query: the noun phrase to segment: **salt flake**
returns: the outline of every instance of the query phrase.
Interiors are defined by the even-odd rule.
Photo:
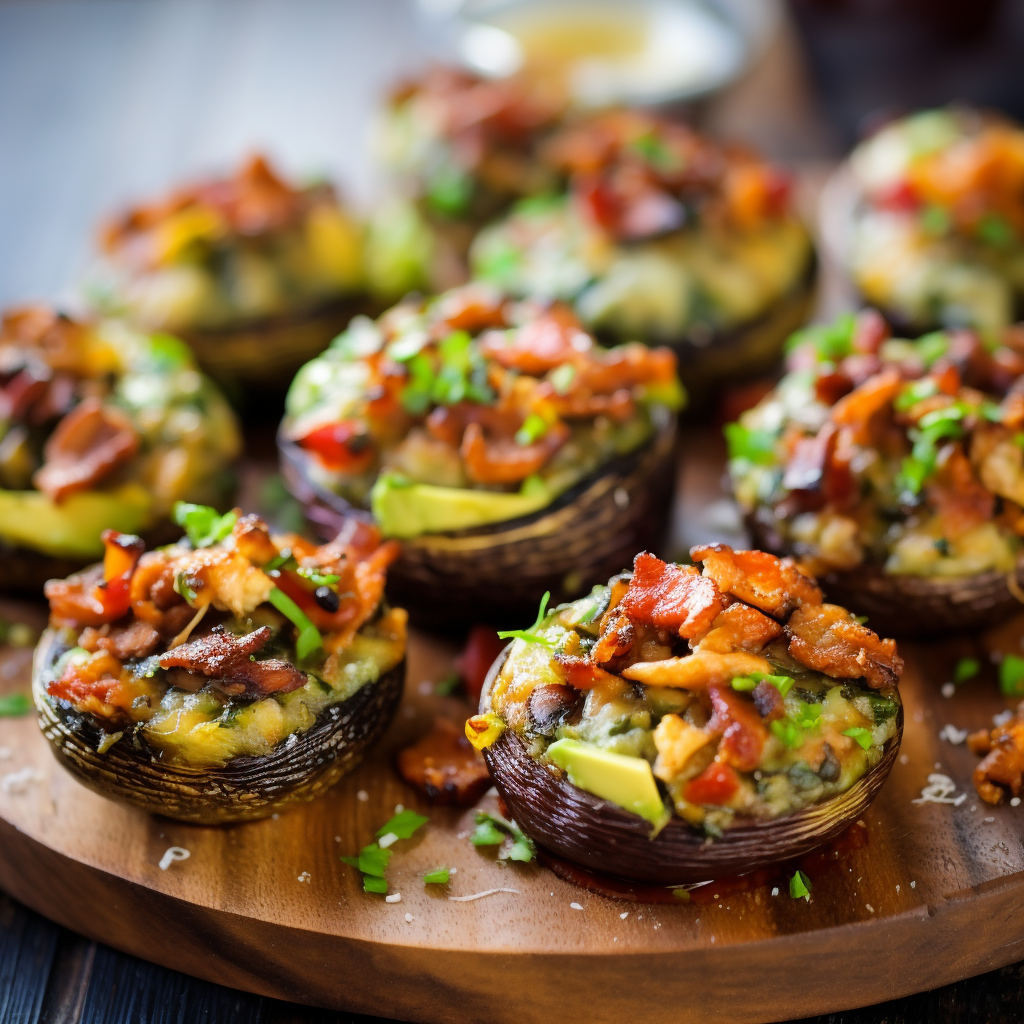
[[[946,724],[939,733],[939,738],[948,742],[954,745],[959,745],[965,742],[968,735],[968,730],[961,730],[951,724]]]

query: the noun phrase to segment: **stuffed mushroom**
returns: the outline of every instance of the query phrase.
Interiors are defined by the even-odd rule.
[[[826,190],[822,208],[823,231],[867,302],[879,308],[903,330],[914,334],[941,327],[971,327],[995,333],[1012,323],[1024,310],[1024,129],[1007,119],[967,108],[953,107],[917,113],[889,124],[858,146]]]
[[[705,389],[726,379],[763,372],[773,365],[788,334],[802,323],[812,298],[815,258],[809,234],[792,208],[789,179],[752,153],[715,144],[684,125],[639,110],[618,110],[591,115],[565,127],[544,146],[544,160],[568,185],[556,194],[524,200],[509,216],[479,233],[471,252],[474,275],[514,294],[570,301],[586,326],[608,340],[639,338],[652,344],[670,344],[678,350],[684,383]]]
[[[223,503],[234,485],[227,467],[242,448],[235,416],[218,390],[198,371],[188,347],[170,335],[146,335],[116,321],[94,322],[73,319],[41,305],[7,310],[0,327],[0,403],[3,409],[0,431],[0,590],[39,594],[46,579],[74,571],[103,554],[102,531],[107,528],[159,538],[172,528],[168,515],[177,500]]]
[[[1024,389],[1024,341],[1017,330],[1005,332],[1000,343],[986,344],[972,331],[934,332],[915,341],[892,338],[882,316],[867,310],[796,334],[790,356],[791,369],[773,392],[726,429],[733,491],[759,544],[794,556],[821,579],[829,595],[868,617],[878,628],[902,635],[980,626],[1018,608],[1024,519]]]
[[[386,570],[398,550],[365,525],[320,546],[290,534],[274,535],[259,517],[186,504],[176,510],[187,535],[178,543],[148,551],[139,537],[107,530],[103,563],[74,576],[46,584],[51,620],[37,647],[33,671],[33,694],[43,731],[62,765],[92,790],[155,813],[202,823],[256,819],[287,803],[314,798],[350,769],[390,722],[403,690],[407,614],[382,600]]]
[[[183,186],[160,200],[129,209],[106,226],[100,240],[111,274],[93,290],[103,306],[151,330],[175,332],[191,345],[204,369],[224,380],[281,388],[281,381],[329,342],[365,304],[362,229],[342,207],[330,185],[323,183],[297,188],[280,177],[263,157],[256,156],[232,177]]]
[[[696,565],[671,565],[646,552],[636,556],[632,572],[615,577],[583,599],[541,613],[530,629],[503,634],[515,638],[492,669],[476,716],[468,721],[465,732],[483,754],[510,814],[527,835],[555,854],[597,872],[650,883],[675,884],[731,875],[797,857],[838,835],[861,815],[885,780],[898,752],[903,713],[897,687],[903,664],[893,640],[880,638],[841,606],[824,603],[818,585],[790,562],[762,552],[712,545],[691,550]]]
[[[532,606],[546,589],[560,596],[579,595],[629,557],[624,549],[658,542],[667,514],[675,413],[683,401],[673,352],[632,343],[605,350],[596,344],[568,307],[511,302],[485,286],[470,285],[430,300],[410,299],[374,322],[361,318],[320,357],[301,369],[289,392],[279,436],[284,477],[313,520],[333,530],[351,510],[368,509],[385,536],[403,540],[403,552],[389,578],[394,596],[429,618],[486,620],[487,616]]]
[[[394,178],[395,193],[370,219],[366,264],[371,284],[378,292],[393,295],[417,288],[437,291],[463,282],[467,276],[466,255],[475,232],[522,197],[553,191],[560,181],[556,170],[539,159],[538,148],[565,114],[565,92],[549,80],[526,74],[488,80],[461,69],[441,65],[398,87],[391,96],[379,126],[377,142],[382,161]]]

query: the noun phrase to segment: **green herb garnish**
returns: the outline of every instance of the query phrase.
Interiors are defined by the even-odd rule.
[[[999,667],[999,679],[1000,691],[1004,696],[1016,698],[1024,696],[1024,658],[1008,653],[1003,659]]]
[[[576,376],[577,371],[574,365],[570,363],[566,363],[555,368],[551,373],[549,379],[556,393],[560,395],[564,395],[568,393]]]
[[[770,730],[787,748],[794,749],[801,745],[804,738],[803,733],[794,720],[788,716],[770,723]]]
[[[32,700],[28,695],[21,693],[0,696],[0,717],[20,717],[29,713],[33,708]]]
[[[543,438],[548,430],[548,424],[542,417],[535,413],[530,413],[514,437],[517,444],[524,447],[533,444]]]
[[[445,867],[439,867],[427,873],[423,877],[424,884],[448,885],[450,881],[450,869]]]
[[[894,409],[899,412],[906,412],[917,403],[933,396],[938,393],[938,385],[934,378],[926,377],[905,385],[893,402]]]
[[[479,847],[506,844],[499,854],[499,859],[527,863],[531,861],[535,854],[534,844],[514,823],[500,816],[478,811],[476,817],[476,827],[470,837],[471,844]]]
[[[226,538],[231,532],[237,519],[236,512],[230,511],[221,516],[214,507],[192,504],[179,501],[173,506],[172,515],[175,523],[184,529],[189,540],[196,549],[211,546]]]
[[[775,461],[776,435],[774,431],[749,428],[738,422],[725,425],[724,430],[730,460],[745,460],[755,464],[768,465]]]
[[[278,587],[273,587],[268,597],[268,602],[272,605],[296,626],[298,633],[296,641],[296,652],[300,660],[304,660],[323,646],[322,636],[317,628],[293,600]]]
[[[537,616],[533,624],[525,630],[498,631],[498,637],[502,639],[520,639],[530,643],[538,643],[552,651],[554,647],[554,642],[545,637],[541,636],[536,632],[540,627],[545,617],[548,603],[550,599],[550,592],[545,592],[541,600]]]
[[[963,683],[977,676],[980,671],[980,663],[976,658],[966,657],[958,660],[954,669],[953,678],[953,682],[958,685]]]
[[[949,213],[940,206],[930,205],[920,212],[919,221],[922,229],[929,234],[938,236],[947,233],[952,223]]]
[[[430,819],[409,809],[404,809],[397,813],[375,833],[378,839],[389,834],[395,834],[400,840],[409,838]]]
[[[460,685],[461,681],[459,674],[456,672],[452,672],[434,685],[434,694],[441,696],[449,696],[456,692]]]
[[[789,886],[790,896],[795,899],[803,898],[809,903],[812,885],[808,877],[801,870],[797,870],[791,879]]]
[[[852,739],[865,750],[869,749],[872,745],[872,734],[870,730],[862,727],[855,727],[844,730],[843,735]]]
[[[820,704],[801,702],[799,709],[793,720],[799,729],[810,730],[817,727],[820,723],[822,709]]]
[[[774,675],[758,672],[754,672],[747,676],[734,677],[731,684],[734,689],[742,692],[754,690],[760,682],[767,682],[775,686],[784,697],[794,685],[795,680],[789,676],[781,675]]]
[[[335,574],[322,574],[312,569],[302,568],[295,569],[297,575],[318,587],[323,586],[334,587],[340,580],[340,576]]]
[[[831,324],[823,325],[812,325],[796,332],[786,342],[785,351],[789,353],[806,344],[813,345],[819,362],[838,362],[853,352],[852,340],[857,320],[852,313],[844,313]]]
[[[986,243],[999,247],[1003,247],[1009,244],[1013,239],[1013,230],[1008,222],[997,214],[989,213],[982,217],[977,224],[977,236]]]

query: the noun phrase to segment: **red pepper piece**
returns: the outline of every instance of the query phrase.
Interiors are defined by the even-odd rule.
[[[715,760],[703,773],[690,781],[684,789],[684,798],[691,803],[701,805],[722,805],[727,803],[739,789],[739,778],[735,770],[729,765]]]
[[[319,427],[299,440],[300,446],[317,454],[328,469],[338,472],[359,473],[369,468],[375,458],[373,444],[362,423],[354,419]]]
[[[455,668],[462,680],[468,698],[474,706],[478,703],[483,684],[493,663],[503,649],[506,642],[500,639],[494,629],[488,626],[478,625],[471,628],[463,651],[455,661]]]
[[[102,610],[103,621],[113,622],[128,613],[130,606],[130,581],[139,559],[145,550],[145,543],[140,537],[107,529],[101,536],[105,547],[103,566],[103,581],[94,587],[92,596]]]

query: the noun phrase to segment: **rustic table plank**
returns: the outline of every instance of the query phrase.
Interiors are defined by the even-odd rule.
[[[0,893],[0,1021],[30,1024],[38,1018],[56,949],[60,929]]]

